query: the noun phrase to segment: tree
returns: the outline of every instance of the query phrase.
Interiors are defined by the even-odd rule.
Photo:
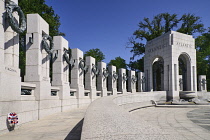
[[[90,49],[90,50],[85,52],[84,57],[85,58],[87,56],[91,56],[95,58],[96,62],[97,65],[97,62],[100,62],[105,59],[105,56],[100,49],[96,48],[97,49]]]
[[[38,13],[49,25],[49,32],[50,36],[59,36],[57,35],[65,36],[65,34],[59,31],[59,28],[61,24],[60,21],[60,17],[56,14],[55,13],[52,7],[49,7],[49,6],[45,4],[45,0],[19,0],[19,2],[18,4],[21,8],[25,15],[28,14],[34,13]]]
[[[135,61],[131,61],[129,62],[128,67],[132,70],[140,72],[140,71],[143,72],[144,70],[144,59],[142,58],[143,59],[139,59]]]
[[[201,22],[200,17],[196,16],[193,14],[185,14],[181,17],[180,21],[182,22],[181,27],[176,31],[190,35],[193,35],[195,33],[203,33],[205,31],[204,26]]]
[[[116,66],[116,68],[117,70],[121,68],[127,69],[127,65],[125,60],[119,56],[120,57],[117,57],[113,60],[109,60],[111,61],[107,64],[110,65]]]
[[[128,48],[131,48],[130,52],[134,53],[130,60],[134,60],[135,57],[138,56],[140,57],[144,55],[145,49],[145,42],[149,41],[157,37],[162,35],[167,32],[171,30],[176,30],[179,32],[188,34],[193,35],[196,33],[201,33],[205,31],[204,26],[201,22],[200,17],[193,14],[185,14],[179,19],[176,14],[162,13],[153,17],[152,21],[148,18],[144,18],[143,21],[139,22],[138,26],[139,28],[133,33],[133,37],[129,38],[129,43]],[[144,65],[142,60],[138,62],[142,64],[140,65]],[[179,28],[178,25],[182,25]],[[132,63],[130,66],[133,67]]]
[[[197,64],[197,73],[200,75],[206,75],[207,77],[207,87],[209,91],[210,89],[210,31],[206,32],[208,33],[201,34],[203,35],[197,37],[195,43],[196,41],[196,46],[197,54],[196,52]]]

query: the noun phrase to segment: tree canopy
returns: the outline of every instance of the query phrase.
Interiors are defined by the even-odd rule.
[[[45,4],[45,0],[19,0],[19,2],[18,4],[21,8],[25,15],[28,14],[38,13],[49,25],[49,32],[50,36],[59,36],[57,35],[65,36],[65,34],[59,31],[59,28],[61,24],[60,21],[60,17],[56,14],[55,13],[52,7]]]
[[[85,52],[84,57],[85,58],[87,56],[91,56],[95,58],[97,64],[97,62],[100,62],[105,59],[105,55],[103,53],[100,49],[96,48],[97,49],[90,49],[90,50]]]
[[[119,56],[119,57],[114,58],[116,59],[110,60],[109,65],[117,66],[116,67],[117,70],[121,68],[123,68],[127,69],[127,65],[125,60]]]

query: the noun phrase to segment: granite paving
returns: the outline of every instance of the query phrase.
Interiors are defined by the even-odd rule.
[[[209,115],[210,111],[210,107],[202,108],[171,108],[151,107],[147,107],[149,108],[144,108],[131,112],[134,116],[138,117],[139,121],[145,121],[154,126],[159,128],[161,130],[168,134],[168,133],[172,134],[176,136],[182,136],[187,140],[193,140],[191,139],[198,140],[209,140],[210,138],[210,117]]]
[[[86,110],[86,106],[82,108],[78,109],[72,109],[74,110],[54,114],[39,120],[30,122],[22,125],[13,131],[6,133],[8,134],[0,135],[0,140],[65,140],[80,140],[84,115]]]

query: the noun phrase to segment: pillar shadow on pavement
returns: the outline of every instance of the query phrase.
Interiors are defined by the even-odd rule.
[[[81,138],[82,129],[84,118],[78,123],[77,124],[70,132],[65,139],[66,140],[80,140]]]

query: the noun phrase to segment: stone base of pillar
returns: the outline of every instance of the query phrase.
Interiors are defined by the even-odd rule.
[[[101,93],[102,97],[107,96],[107,89],[105,88],[104,87],[101,91]]]
[[[167,96],[166,94],[167,101],[174,99],[180,99],[179,95],[179,91],[167,91]]]
[[[77,89],[76,93],[77,101],[77,107],[80,108],[84,106],[87,106],[91,103],[90,92],[86,95],[85,93],[84,86],[80,86],[75,89]]]
[[[113,88],[112,91],[112,95],[117,95],[117,88]]]

